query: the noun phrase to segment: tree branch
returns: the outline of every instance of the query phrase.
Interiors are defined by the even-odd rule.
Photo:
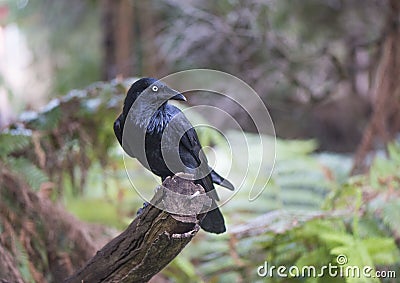
[[[181,174],[165,180],[162,185],[157,191],[151,202],[157,206],[149,205],[143,209],[140,215],[136,217],[126,230],[107,244],[75,274],[65,280],[65,283],[100,282],[145,282],[149,280],[175,258],[191,240],[199,230],[199,220],[204,217],[203,208],[211,206],[211,200],[200,185],[196,185],[187,179],[183,179]],[[166,211],[179,211],[180,216]],[[162,210],[159,208],[167,208]]]

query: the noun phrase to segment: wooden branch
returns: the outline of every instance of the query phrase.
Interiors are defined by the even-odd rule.
[[[126,230],[107,244],[91,259],[87,262],[85,266],[64,281],[65,283],[100,282],[146,282],[172,261],[191,240],[199,230],[199,220],[204,217],[203,209],[211,206],[211,199],[206,194],[202,187],[182,178],[182,174],[166,179],[156,193],[150,205],[143,209],[140,215],[136,217]],[[179,212],[179,215],[164,210]]]
[[[2,246],[0,242],[0,283],[9,283],[13,282],[18,283],[24,283],[23,278],[18,269],[16,266],[17,266],[15,258],[3,247]],[[7,279],[2,279],[5,278]]]

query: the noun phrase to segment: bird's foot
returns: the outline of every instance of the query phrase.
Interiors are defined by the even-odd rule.
[[[141,215],[146,207],[150,205],[149,204],[148,202],[144,202],[143,205],[143,207],[138,210],[136,214],[139,215]]]

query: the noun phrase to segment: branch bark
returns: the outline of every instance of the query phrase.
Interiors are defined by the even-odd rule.
[[[13,281],[12,282],[18,283],[22,283],[24,282],[22,276],[16,266],[15,259],[0,243],[0,283],[10,283],[9,279]],[[7,280],[5,279],[1,279],[3,278],[7,278]]]
[[[200,185],[196,185],[182,175],[177,175],[166,179],[156,193],[151,202],[134,220],[127,229],[97,252],[95,256],[87,262],[85,266],[64,281],[65,283],[100,282],[146,282],[161,270],[176,257],[191,240],[199,230],[199,221],[204,216],[203,209],[211,206],[211,200]],[[173,214],[179,210],[179,214]]]

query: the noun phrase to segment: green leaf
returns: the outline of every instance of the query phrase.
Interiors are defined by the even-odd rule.
[[[301,268],[301,267],[306,266],[313,266],[317,267],[322,265],[328,262],[329,255],[330,255],[329,251],[326,247],[322,246],[320,247],[315,249],[315,250],[308,252],[304,254],[296,261],[295,265]]]
[[[394,233],[399,235],[400,233],[400,225],[399,227],[400,219],[400,212],[399,214],[400,208],[400,199],[393,199],[392,201],[386,202],[383,206],[382,214],[383,221]]]
[[[26,159],[21,157],[22,158],[8,158],[5,163],[9,168],[24,179],[32,189],[39,189],[41,184],[48,181],[47,175],[40,169],[35,165]]]
[[[397,163],[400,163],[400,143],[389,143],[388,145],[388,149],[389,157],[390,159]]]
[[[194,265],[187,259],[183,257],[179,256],[175,258],[173,262],[180,270],[180,271],[184,272],[187,277],[192,279],[194,280],[195,278],[199,279],[196,273],[196,270]]]
[[[15,130],[13,131],[2,133],[0,135],[0,158],[2,159],[6,157],[8,155],[19,150],[21,150],[29,146],[30,142],[30,137],[27,132],[26,134],[20,133]]]
[[[367,248],[368,252],[372,259],[375,265],[392,265],[400,262],[400,254],[395,242],[393,238],[367,238],[362,241],[362,244]]]

